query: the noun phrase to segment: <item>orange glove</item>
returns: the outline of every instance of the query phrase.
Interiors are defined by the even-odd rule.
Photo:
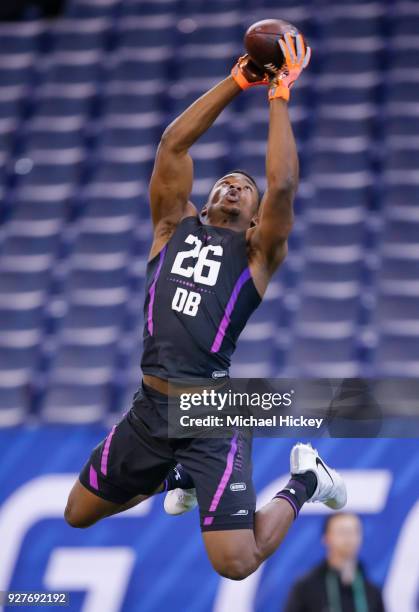
[[[245,55],[241,56],[231,70],[231,75],[238,85],[244,90],[250,87],[258,85],[269,85],[269,76],[261,70],[252,60],[248,54]]]
[[[276,98],[281,98],[288,101],[290,96],[290,89],[300,75],[302,71],[309,63],[311,55],[311,51],[310,47],[304,48],[304,43],[303,38],[299,33],[296,37],[287,32],[284,36],[284,40],[280,39],[278,42],[281,48],[284,58],[284,64],[274,77],[271,80],[268,95],[270,101]]]

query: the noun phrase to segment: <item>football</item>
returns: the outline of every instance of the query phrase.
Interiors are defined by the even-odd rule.
[[[299,34],[298,28],[283,20],[275,19],[267,19],[255,23],[250,26],[246,32],[244,39],[244,45],[247,52],[251,58],[259,67],[264,69],[269,72],[275,72],[282,67],[284,60],[283,54],[277,40],[288,32],[295,36]]]

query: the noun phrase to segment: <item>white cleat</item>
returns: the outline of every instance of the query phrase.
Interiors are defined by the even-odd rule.
[[[180,515],[190,511],[197,506],[196,488],[186,489],[177,488],[170,491],[166,494],[164,501],[164,508],[167,514],[172,515]]]
[[[310,444],[297,443],[291,450],[290,461],[290,468],[291,474],[302,474],[308,471],[312,471],[317,476],[317,487],[309,502],[322,502],[331,509],[338,510],[344,507],[347,501],[347,495],[346,486],[342,477],[338,472],[326,465],[317,452]]]

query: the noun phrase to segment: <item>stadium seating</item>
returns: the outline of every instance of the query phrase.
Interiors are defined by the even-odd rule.
[[[294,90],[290,110],[300,152],[301,184],[296,203],[296,222],[286,262],[276,276],[263,303],[242,334],[232,372],[236,376],[300,376],[419,375],[419,196],[419,5],[409,0],[332,2],[324,3],[264,0],[68,0],[65,16],[50,22],[30,13],[24,22],[0,24],[0,392],[0,426],[13,425],[30,416],[52,422],[86,423],[104,420],[126,408],[139,381],[145,265],[152,232],[146,190],[158,141],[166,125],[202,92],[225,76],[241,49],[244,29],[257,18],[280,17],[296,23],[305,33],[314,51],[311,66]],[[217,176],[237,166],[252,173],[263,190],[268,111],[264,92],[252,91],[235,101],[191,152],[196,163],[193,199],[200,207]]]

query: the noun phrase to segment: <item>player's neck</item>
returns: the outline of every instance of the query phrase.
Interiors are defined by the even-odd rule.
[[[203,221],[204,225],[208,225],[214,227],[224,228],[239,232],[245,231],[247,228],[243,227],[243,221],[237,216],[233,217],[229,215],[224,214],[222,215],[217,215],[216,218],[207,216]]]

